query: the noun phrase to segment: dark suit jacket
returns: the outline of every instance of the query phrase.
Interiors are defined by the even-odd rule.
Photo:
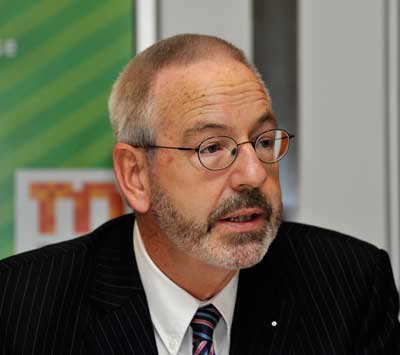
[[[387,254],[364,242],[334,232],[299,224],[283,223],[278,236],[263,261],[254,267],[240,272],[237,301],[232,330],[231,354],[239,355],[258,354],[386,354],[400,354],[400,331],[397,319],[398,299]],[[0,262],[0,354],[157,354],[154,334],[145,295],[134,258],[132,238],[133,216],[129,215],[109,222],[87,236],[12,257]]]

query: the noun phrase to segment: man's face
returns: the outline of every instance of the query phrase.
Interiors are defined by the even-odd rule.
[[[262,163],[258,158],[251,144],[240,145],[238,155],[234,163],[224,170],[211,171],[202,166],[195,151],[184,151],[160,149],[155,152],[151,172],[152,212],[159,229],[161,244],[166,237],[175,247],[176,251],[215,266],[227,269],[237,269],[252,266],[261,260],[276,234],[279,225],[281,210],[281,198],[277,163],[271,164]],[[252,72],[242,64],[228,59],[217,62],[205,61],[182,68],[169,68],[161,72],[156,79],[154,94],[160,124],[157,130],[156,145],[171,146],[196,147],[207,138],[217,136],[229,136],[239,143],[252,140],[260,133],[276,127],[267,94]]]

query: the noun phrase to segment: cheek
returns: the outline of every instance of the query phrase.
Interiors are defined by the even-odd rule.
[[[272,164],[266,164],[265,166],[267,170],[268,175],[272,178],[276,178],[279,179],[279,163],[274,163]]]
[[[218,204],[220,194],[220,190],[211,183],[207,182],[205,183],[203,179],[196,180],[192,179],[192,183],[182,181],[178,184],[180,197],[184,213],[190,214],[194,218],[204,222],[213,211]]]
[[[262,188],[263,193],[270,198],[273,202],[280,203],[281,197],[281,192],[279,174],[279,168],[278,164],[273,164],[268,166],[267,165],[267,169],[268,177],[264,185]]]
[[[167,173],[168,173],[168,168],[174,166],[176,158],[175,158],[173,154],[170,154],[170,152],[166,150],[165,151],[163,150],[160,155],[160,152],[156,152],[153,163],[155,172],[158,177],[161,177]]]
[[[207,176],[208,172],[192,167],[191,164],[181,164],[178,158],[169,158],[163,157],[158,166],[156,178],[163,190],[167,192],[169,197],[180,212],[189,218],[202,222],[207,219],[210,213],[214,210],[217,205],[222,192],[221,185],[223,186],[223,182],[221,182],[217,179],[211,179]]]

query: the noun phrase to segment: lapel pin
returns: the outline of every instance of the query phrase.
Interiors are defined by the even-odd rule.
[[[272,321],[271,324],[274,328],[275,327],[277,326],[277,322],[276,321]]]

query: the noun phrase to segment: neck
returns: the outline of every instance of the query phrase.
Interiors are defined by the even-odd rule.
[[[187,254],[178,249],[166,236],[162,236],[159,232],[148,226],[153,226],[156,224],[143,221],[138,215],[137,220],[143,242],[147,252],[151,259],[164,274],[176,284],[194,297],[202,301],[206,300],[211,298],[220,292],[238,272],[237,270],[229,270],[217,267],[206,263],[193,256]]]

